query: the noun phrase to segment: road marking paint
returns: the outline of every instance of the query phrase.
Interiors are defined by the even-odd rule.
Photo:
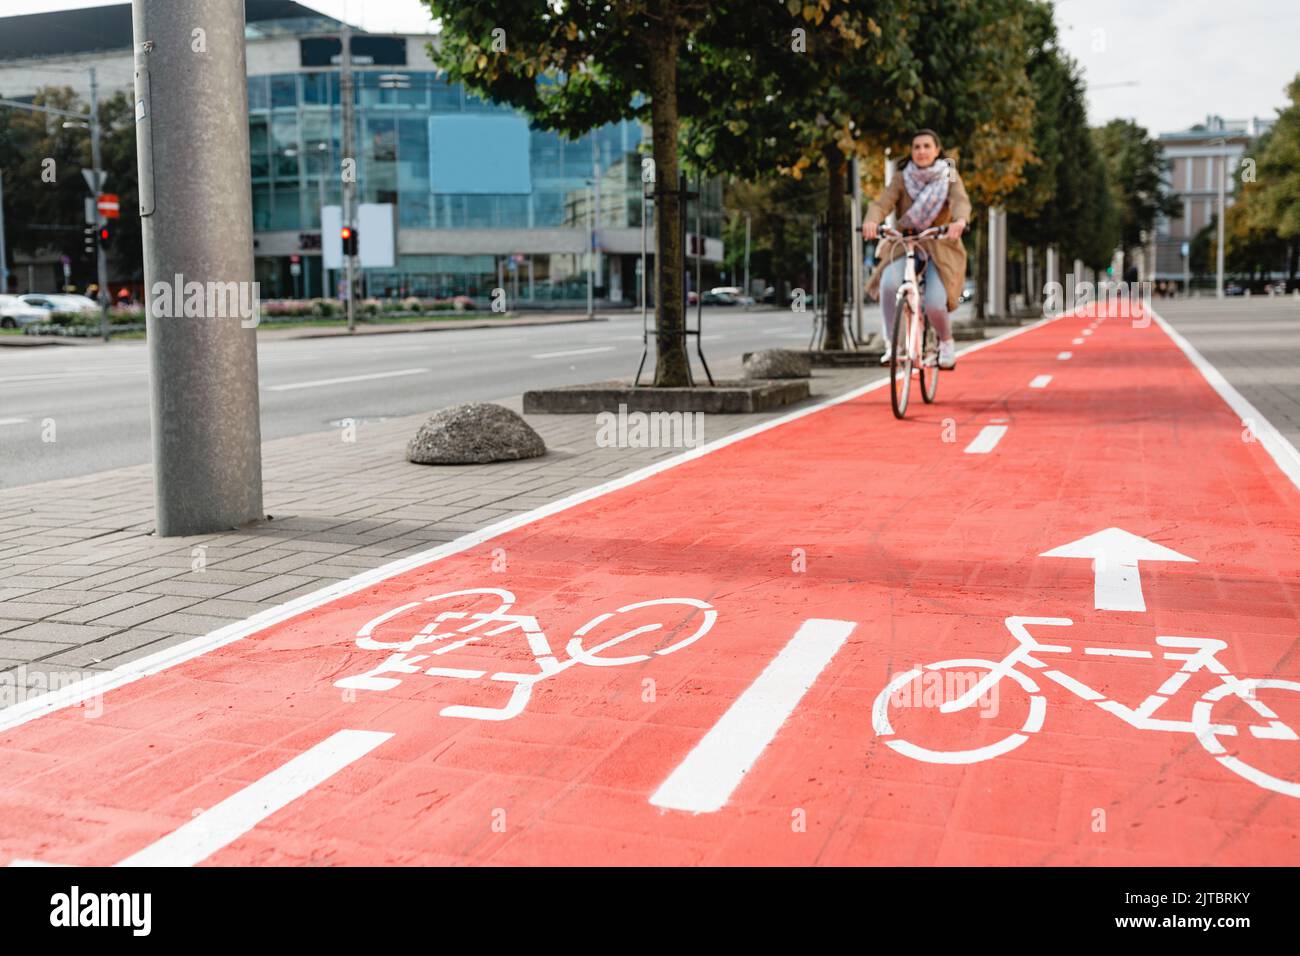
[[[1098,610],[1145,612],[1146,606],[1141,586],[1140,561],[1197,563],[1195,559],[1120,528],[1111,527],[1044,552],[1039,556],[1090,560],[1094,574],[1094,607]]]
[[[194,866],[242,836],[258,824],[392,737],[391,733],[372,731],[342,730],[211,808],[148,847],[122,861],[118,866]]]
[[[1090,327],[1089,329],[1082,330],[1081,335],[1086,337],[1091,335],[1093,331]]]
[[[425,373],[430,371],[425,368],[416,368],[361,375],[272,386],[265,386],[266,391],[284,391],[327,386],[331,385]]]
[[[1049,374],[1043,374],[1035,377],[1029,384],[1029,388],[1044,389],[1051,381],[1053,376]]]
[[[530,357],[534,359],[545,359],[566,357],[591,354],[613,351],[617,348],[613,346],[603,346],[588,348],[560,351],[534,354]]]
[[[1063,351],[1058,354],[1057,358],[1062,361],[1069,360],[1073,355],[1073,351]]]
[[[1078,345],[1083,344],[1085,340],[1081,337],[1077,337],[1072,340],[1072,344]]]
[[[355,593],[416,568],[427,566],[533,523],[640,482],[678,466],[828,408],[853,401],[890,384],[886,376],[855,389],[759,423],[542,506],[486,526],[454,540],[358,574],[178,644],[122,664],[109,671],[68,683],[60,688],[0,708],[0,731],[8,730],[202,656],[303,613]],[[1057,319],[1077,316],[1070,314],[1051,316],[1011,329],[996,337],[977,341],[957,351],[958,358],[1033,331]]]
[[[789,642],[653,794],[649,803],[664,808],[700,813],[720,810],[856,626],[855,622],[821,619],[807,619]]]
[[[1300,452],[1247,400],[1199,352],[1158,313],[1151,309],[1151,314],[1161,328],[1184,353],[1212,387],[1244,423],[1248,422],[1254,435],[1283,472],[1296,487],[1300,489]]]
[[[1007,425],[989,425],[982,428],[976,437],[963,451],[969,454],[982,454],[990,452],[994,449],[1008,430]]]
[[[28,420],[24,418],[18,418],[0,418],[0,426],[20,424],[27,422]]]

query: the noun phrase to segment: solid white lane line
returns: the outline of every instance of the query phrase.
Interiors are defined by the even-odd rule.
[[[118,866],[194,866],[242,836],[270,816],[392,737],[391,733],[371,731],[342,730],[211,808],[148,847],[122,861]]]
[[[22,418],[0,418],[0,426],[12,425],[24,423],[28,421],[28,419]]]
[[[426,368],[416,368],[352,376],[280,385],[264,386],[266,391],[284,391],[317,387],[322,387],[331,385],[426,373],[430,370]]]
[[[1227,381],[1225,377],[1201,355],[1199,351],[1152,308],[1151,313],[1160,327],[1183,352],[1211,386],[1249,428],[1269,455],[1296,487],[1300,489],[1300,453],[1291,442]]]
[[[1053,377],[1052,375],[1044,374],[1035,377],[1029,384],[1029,388],[1041,389],[1046,388],[1051,381]]]
[[[963,451],[969,454],[982,454],[990,452],[994,449],[1008,430],[1008,425],[990,425],[982,428],[976,437]]]
[[[696,813],[720,810],[856,626],[854,622],[823,619],[806,620],[791,640],[738,698],[650,798],[651,805]]]
[[[601,347],[597,347],[551,352],[534,354],[530,358],[537,359],[548,359],[599,353],[610,351],[614,351],[616,347],[612,346],[605,346]]]
[[[1069,360],[1073,355],[1072,351],[1063,351],[1058,354],[1057,358],[1062,361]]]

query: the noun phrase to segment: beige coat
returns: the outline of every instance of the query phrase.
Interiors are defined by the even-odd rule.
[[[943,238],[926,240],[920,244],[935,263],[945,286],[949,311],[956,309],[964,285],[967,257],[962,240]],[[880,224],[892,212],[902,215],[913,203],[905,188],[901,168],[896,170],[891,182],[882,195],[870,204],[864,220]],[[952,167],[954,178],[950,184],[947,202],[940,210],[933,224],[940,225],[959,219],[969,222],[972,211],[971,204],[954,163]],[[876,256],[878,263],[869,280],[867,292],[874,299],[878,299],[881,276],[886,265],[905,254],[903,243],[896,240],[881,240],[877,246]]]

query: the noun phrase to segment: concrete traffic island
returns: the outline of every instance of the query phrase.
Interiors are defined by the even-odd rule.
[[[538,457],[546,453],[545,442],[518,414],[502,406],[489,403],[466,403],[438,410],[422,425],[405,450],[407,461],[419,464],[476,464]]]
[[[647,386],[635,387],[628,381],[611,381],[528,391],[523,396],[524,414],[573,414],[628,411],[645,412],[702,412],[716,414],[746,414],[778,408],[807,398],[812,393],[807,379],[752,379],[740,381],[718,381],[713,385],[673,388]]]

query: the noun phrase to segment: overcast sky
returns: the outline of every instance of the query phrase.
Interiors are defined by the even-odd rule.
[[[1285,101],[1283,88],[1300,70],[1300,55],[1295,38],[1300,35],[1300,1],[1284,0],[1056,0],[1057,18],[1065,48],[1082,64],[1089,87],[1090,121],[1096,125],[1116,117],[1133,118],[1154,133],[1185,128],[1213,113],[1230,118],[1272,117]],[[431,28],[428,9],[417,0],[300,0],[309,6],[376,32],[422,32]],[[103,5],[116,0],[3,0],[2,13],[9,15]]]

